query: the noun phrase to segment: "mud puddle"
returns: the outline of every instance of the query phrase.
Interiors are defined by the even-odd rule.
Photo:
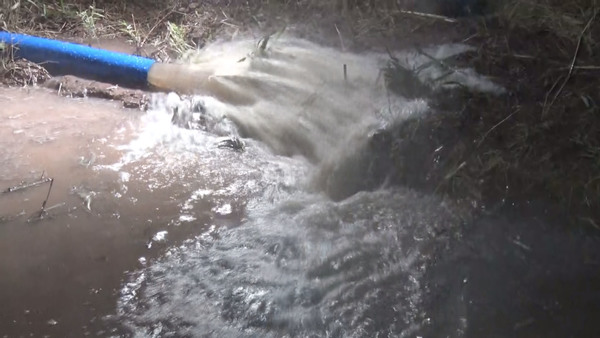
[[[176,198],[190,189],[177,184],[165,188],[134,177],[129,173],[102,167],[118,162],[123,152],[115,145],[127,143],[140,125],[141,111],[121,109],[117,103],[87,99],[66,99],[44,89],[3,89],[0,93],[0,191],[38,181],[42,176],[54,179],[42,220],[39,212],[51,186],[49,182],[30,188],[0,194],[0,291],[2,334],[13,336],[29,335],[78,336],[91,332],[95,322],[100,316],[114,311],[115,298],[125,271],[139,267],[162,251],[168,245],[174,245],[220,221],[214,220],[211,203],[189,206],[187,218],[181,216],[181,201]],[[235,210],[221,216],[223,224],[236,218]],[[154,179],[161,181],[160,175],[153,175]],[[192,218],[197,221],[193,223],[184,221]]]

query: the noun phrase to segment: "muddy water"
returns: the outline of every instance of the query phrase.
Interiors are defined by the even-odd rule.
[[[272,173],[264,173],[262,163],[269,160],[268,156],[253,154],[257,161],[249,166],[230,166],[239,161],[240,153],[219,149],[220,136],[175,127],[163,106],[143,116],[141,112],[121,109],[115,104],[91,100],[68,100],[41,89],[12,89],[2,91],[2,173],[0,182],[3,190],[39,180],[42,176],[54,179],[47,205],[48,211],[40,220],[39,211],[50,187],[49,183],[0,195],[1,235],[0,240],[2,280],[2,332],[9,335],[46,334],[61,336],[101,335],[106,329],[101,317],[113,312],[124,272],[141,266],[168,247],[215,226],[238,225],[249,197],[261,187],[273,185],[273,195],[280,185],[290,184],[285,176],[288,159],[273,160]],[[261,177],[268,174],[275,183]]]
[[[131,131],[139,122],[140,112],[122,110],[112,103],[87,100],[67,100],[40,89],[13,89],[2,91],[0,179],[2,190],[38,180],[42,174],[54,180],[46,207],[50,209],[42,220],[38,219],[39,211],[50,187],[50,183],[0,195],[1,232],[0,241],[1,297],[3,306],[0,311],[3,332],[11,336],[16,335],[77,332],[91,320],[112,308],[113,294],[118,287],[124,270],[135,267],[140,257],[154,254],[146,247],[155,232],[163,230],[165,222],[161,222],[166,215],[177,214],[177,208],[147,194],[144,188],[134,181],[130,183],[118,172],[98,170],[94,167],[103,162],[113,162],[119,160],[119,151],[110,145],[127,140]]]
[[[358,182],[370,178],[359,171],[333,180],[330,168],[339,166],[368,144],[370,134],[428,110],[426,100],[390,96],[381,85],[378,72],[388,56],[375,54],[352,55],[291,38],[274,41],[265,53],[254,53],[255,41],[237,41],[211,45],[187,61],[210,71],[218,86],[198,87],[197,96],[182,98],[174,94],[155,94],[149,112],[124,111],[107,102],[61,99],[41,90],[6,90],[2,92],[0,183],[7,188],[38,179],[42,172],[55,179],[47,206],[53,207],[41,220],[36,218],[49,184],[0,195],[0,267],[3,275],[0,281],[0,331],[7,336],[213,337],[418,337],[594,337],[598,330],[592,320],[599,311],[596,265],[600,260],[596,241],[580,234],[548,230],[544,220],[491,218],[472,222],[470,215],[445,199],[385,185],[385,177],[376,178],[381,184],[358,190]],[[477,90],[498,92],[502,90],[470,70],[454,73],[451,79]],[[441,57],[467,51],[467,46],[451,45],[428,49],[429,54]],[[411,52],[398,53],[407,65],[416,67],[428,61]],[[433,67],[422,72],[423,82],[439,76],[444,71]],[[344,198],[332,200],[326,192],[343,191]]]

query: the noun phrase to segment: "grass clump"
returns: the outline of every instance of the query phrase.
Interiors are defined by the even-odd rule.
[[[55,37],[59,36],[64,39],[83,40],[84,43],[92,43],[96,40],[122,38],[130,41],[140,48],[147,44],[170,53],[169,48],[184,48],[187,44],[185,33],[187,29],[181,22],[183,16],[177,9],[178,0],[160,2],[156,1],[78,0],[64,0],[53,2],[34,0],[23,1],[17,0],[0,0],[0,24],[3,29],[9,31],[47,37]]]
[[[497,117],[512,115],[506,122],[496,128],[483,148],[498,150],[497,160],[493,157],[483,164],[493,160],[506,164],[504,168],[498,168],[495,177],[503,176],[508,179],[516,194],[537,194],[555,201],[569,213],[588,220],[600,220],[600,183],[597,179],[600,160],[600,93],[597,89],[600,68],[593,69],[600,51],[600,41],[596,39],[600,34],[600,2],[595,0],[545,1],[520,0],[509,3],[499,15],[498,27],[491,29],[487,27],[482,28],[480,42],[482,46],[476,65],[480,70],[487,69],[489,74],[503,81],[510,90],[512,96],[504,101],[504,114]],[[598,227],[596,221],[589,224]],[[499,38],[506,38],[503,44]]]
[[[187,32],[184,27],[171,22],[167,22],[168,42],[170,47],[178,56],[182,56],[184,54],[192,48],[190,44],[188,44],[186,37]]]
[[[479,48],[456,60],[460,64],[474,67],[479,73],[488,75],[507,89],[507,93],[500,97],[470,92],[462,88],[442,94],[436,92],[431,99],[432,113],[419,121],[408,121],[407,125],[413,128],[410,133],[400,132],[397,136],[425,151],[415,155],[422,165],[404,183],[418,185],[422,188],[466,199],[474,204],[492,206],[504,204],[528,205],[531,201],[543,200],[551,202],[573,217],[574,221],[600,229],[600,94],[598,90],[600,70],[597,60],[600,53],[600,2],[591,0],[572,0],[564,2],[549,0],[517,0],[507,2],[503,8],[493,16],[471,21],[475,32],[468,41]],[[401,168],[405,149],[391,150],[398,160],[396,165]],[[396,176],[401,180],[403,173]]]
[[[89,6],[89,8],[85,10],[78,13],[77,14],[81,21],[87,35],[93,38],[97,38],[97,28],[96,23],[97,25],[98,20],[104,18],[103,11],[102,9],[98,9],[93,6]]]

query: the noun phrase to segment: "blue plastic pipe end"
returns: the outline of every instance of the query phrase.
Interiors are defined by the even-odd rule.
[[[71,75],[94,80],[122,85],[127,87],[142,88],[148,85],[147,78],[150,67],[154,64],[155,60],[127,54],[108,51],[73,43],[7,32],[0,32],[0,42],[14,46],[14,55],[18,58],[24,58],[32,62],[40,64],[53,75]]]

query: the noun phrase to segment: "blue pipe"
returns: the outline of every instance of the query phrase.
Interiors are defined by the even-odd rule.
[[[0,32],[0,42],[14,46],[14,55],[18,58],[24,58],[32,62],[41,64],[45,68],[53,75],[71,75],[94,80],[122,85],[127,87],[142,88],[148,85],[147,78],[150,67],[154,64],[155,60],[127,54],[108,51],[73,43],[7,32]]]

